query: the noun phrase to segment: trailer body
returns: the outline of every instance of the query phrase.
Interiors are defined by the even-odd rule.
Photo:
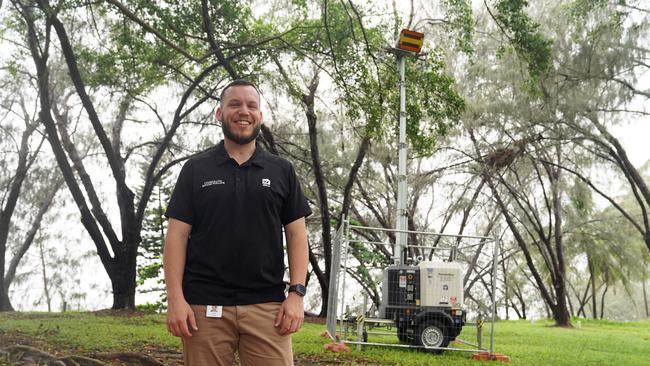
[[[463,307],[463,296],[462,269],[459,263],[438,261],[422,261],[415,265],[393,265],[384,269],[383,274],[382,302],[378,312],[381,318],[393,320],[397,328],[397,334],[400,341],[433,349],[437,351],[445,347],[459,335],[466,320],[466,314]]]

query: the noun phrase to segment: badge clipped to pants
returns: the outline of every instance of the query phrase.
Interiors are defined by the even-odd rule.
[[[211,305],[207,305],[206,308],[206,317],[211,318],[220,318],[222,317],[223,307],[221,306]]]

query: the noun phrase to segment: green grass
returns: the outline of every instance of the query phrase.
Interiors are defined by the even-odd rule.
[[[609,365],[650,366],[650,321],[630,322],[598,321],[581,319],[581,326],[570,329],[553,327],[551,322],[541,321],[503,321],[497,323],[495,335],[495,351],[512,357],[511,365]],[[163,315],[125,316],[98,316],[92,313],[47,314],[43,313],[0,313],[0,333],[17,333],[37,339],[50,345],[54,348],[63,348],[80,352],[135,351],[155,347],[180,348],[180,341],[166,332]],[[320,336],[325,329],[324,325],[306,324],[302,330],[294,336],[294,353],[301,360],[318,359],[321,365],[331,363],[354,365],[443,365],[447,366],[464,365],[480,365],[481,363],[470,358],[471,353],[446,352],[441,355],[432,355],[412,350],[377,347],[366,347],[360,352],[355,350],[348,354],[334,354],[322,348],[329,340]],[[471,340],[475,330],[466,328],[463,332],[466,340]],[[483,339],[489,339],[489,326]]]

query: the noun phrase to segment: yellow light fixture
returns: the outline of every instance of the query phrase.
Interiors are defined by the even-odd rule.
[[[398,45],[397,49],[398,48],[402,50],[416,53],[420,53],[423,43],[424,33],[412,31],[405,29],[401,29]]]

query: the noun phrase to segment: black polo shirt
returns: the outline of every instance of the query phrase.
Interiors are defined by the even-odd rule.
[[[187,250],[187,254],[183,278],[183,292],[188,303],[206,305],[241,305],[284,300],[284,259],[282,227],[300,218],[310,215],[311,211],[303,194],[292,165],[284,159],[266,152],[259,145],[249,160],[240,165],[226,153],[223,141],[214,148],[187,161],[181,171],[165,215],[192,225]]]

